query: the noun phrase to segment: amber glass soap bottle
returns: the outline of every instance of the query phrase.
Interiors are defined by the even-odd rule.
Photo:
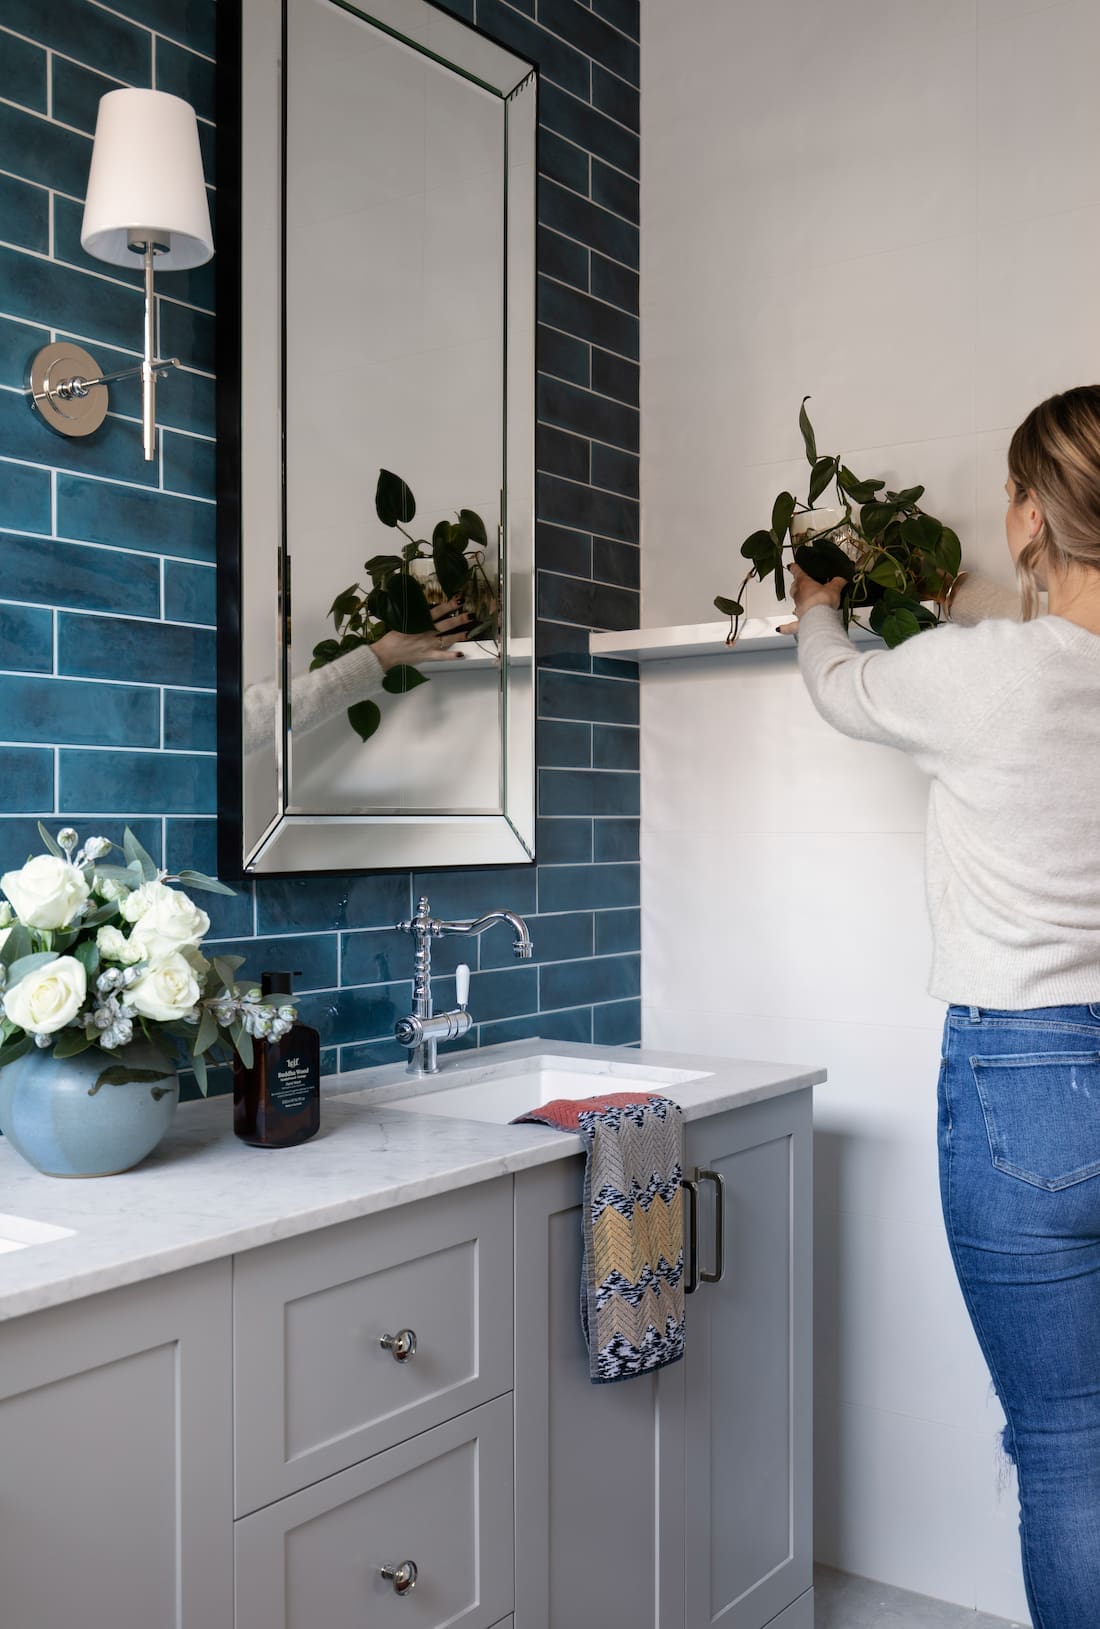
[[[295,1023],[281,1040],[253,1040],[254,1065],[247,1069],[237,1058],[234,1068],[234,1129],[238,1138],[255,1147],[284,1148],[302,1143],[318,1133],[320,1118],[320,1039],[317,1031],[302,1023]],[[283,972],[263,973],[261,986],[263,995],[282,1005],[291,998],[291,974]]]

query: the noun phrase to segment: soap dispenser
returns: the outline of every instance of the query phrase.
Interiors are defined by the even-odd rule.
[[[297,1021],[279,1040],[253,1039],[253,1066],[247,1067],[237,1058],[234,1064],[234,1133],[246,1143],[255,1147],[284,1148],[298,1145],[317,1134],[320,1120],[320,1038],[317,1030]],[[274,1005],[286,1005],[292,994],[291,973],[270,972],[262,974],[261,989],[264,998],[273,998]]]

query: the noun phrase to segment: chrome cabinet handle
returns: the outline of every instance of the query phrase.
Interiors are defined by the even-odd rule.
[[[398,1331],[397,1335],[385,1334],[380,1338],[380,1346],[391,1353],[395,1361],[402,1363],[409,1361],[417,1354],[417,1337],[415,1331],[406,1328]]]
[[[713,1182],[715,1189],[715,1234],[714,1271],[699,1270],[699,1283],[719,1283],[724,1276],[725,1267],[724,1232],[725,1190],[723,1177],[719,1172],[712,1170],[698,1170],[697,1174],[698,1180],[707,1180]]]
[[[380,1570],[382,1578],[392,1581],[394,1592],[399,1595],[404,1595],[408,1593],[415,1587],[418,1576],[418,1569],[415,1562],[410,1559],[402,1562],[395,1567],[383,1566]]]
[[[698,1258],[698,1231],[697,1227],[698,1205],[698,1186],[694,1179],[681,1177],[681,1185],[688,1193],[687,1253],[688,1257],[687,1275],[684,1287],[685,1296],[694,1293],[698,1287],[699,1281]]]

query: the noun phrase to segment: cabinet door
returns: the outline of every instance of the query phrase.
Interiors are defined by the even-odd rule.
[[[515,1629],[571,1629],[602,1624],[647,1629],[675,1621],[658,1603],[662,1592],[682,1619],[682,1454],[679,1450],[679,1400],[668,1416],[665,1381],[675,1370],[598,1386],[591,1383],[579,1309],[583,1160],[569,1158],[519,1174],[516,1179],[516,1594]],[[667,1534],[658,1532],[663,1510]]]
[[[246,1513],[364,1459],[512,1388],[512,1179],[507,1177],[252,1251],[236,1259],[235,1282],[237,1511]],[[382,1347],[382,1336],[398,1337],[404,1329],[415,1335],[415,1346]]]
[[[488,1629],[507,1615],[513,1605],[511,1398],[502,1397],[239,1521],[236,1525],[237,1629]],[[397,1579],[384,1577],[383,1568],[398,1573]]]
[[[812,1112],[810,1091],[801,1091],[688,1124],[685,1168],[717,1172],[724,1187],[724,1276],[719,1284],[702,1284],[688,1300],[686,1354],[683,1362],[685,1498],[684,1511],[686,1629],[759,1629],[796,1601],[811,1586],[811,1320]],[[699,1251],[702,1270],[713,1270],[717,1216],[715,1182],[699,1181]]]
[[[230,1264],[225,1261],[176,1273],[151,1282],[99,1295],[0,1326],[0,1618],[6,1629],[69,1629],[80,1624],[126,1629],[219,1629],[232,1623],[231,1353]]]

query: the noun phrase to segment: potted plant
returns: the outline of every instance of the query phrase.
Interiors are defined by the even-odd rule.
[[[330,609],[337,635],[314,646],[311,671],[391,632],[424,633],[433,630],[431,606],[461,593],[476,622],[466,638],[495,637],[499,612],[499,590],[484,568],[488,541],[484,520],[473,510],[459,510],[455,521],[440,520],[433,530],[431,542],[416,539],[405,529],[417,513],[415,499],[404,479],[382,468],[376,486],[375,507],[379,520],[408,539],[399,553],[378,554],[364,562],[370,588],[353,584],[336,597]],[[369,740],[381,723],[381,711],[374,701],[364,700],[347,709],[348,720],[363,741]],[[425,675],[410,664],[391,666],[381,683],[389,694],[403,694],[428,680]]]
[[[918,506],[925,489],[919,485],[896,491],[886,489],[884,480],[859,478],[836,455],[820,455],[806,409],[807,395],[800,406],[799,423],[810,473],[805,504],[784,490],[774,501],[769,529],[754,531],[741,546],[741,556],[752,562],[734,598],[717,596],[713,604],[732,619],[727,644],[734,644],[744,612],[742,600],[748,582],[773,577],[777,598],[786,599],[785,574],[788,554],[808,576],[821,583],[842,576],[847,582],[840,605],[845,627],[853,623],[879,634],[890,647],[940,622],[942,601],[960,569],[961,547],[957,533]],[[833,487],[836,501],[821,509],[815,506]]]
[[[294,1007],[264,1004],[257,989],[239,988],[233,979],[243,957],[204,957],[201,947],[210,920],[181,887],[232,895],[233,890],[199,872],[185,870],[172,877],[158,867],[127,827],[120,864],[106,863],[114,844],[96,835],[79,845],[76,831],[64,827],[55,838],[39,823],[46,852],[0,877],[5,902],[0,903],[0,1129],[23,1157],[48,1175],[97,1176],[127,1169],[148,1154],[167,1130],[178,1100],[178,1067],[189,1066],[205,1094],[208,1061],[252,1060],[252,1037],[279,1039],[297,1019]]]

